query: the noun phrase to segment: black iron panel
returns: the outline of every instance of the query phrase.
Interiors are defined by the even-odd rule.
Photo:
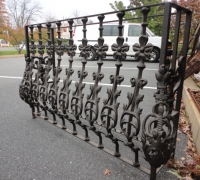
[[[74,18],[63,20],[26,26],[25,30],[27,53],[25,56],[26,65],[22,81],[19,88],[19,92],[21,99],[31,106],[33,118],[39,116],[67,132],[108,153],[120,159],[145,172],[150,174],[150,179],[156,179],[156,174],[161,166],[167,162],[169,158],[174,156],[182,91],[189,32],[190,28],[191,15],[190,11],[175,4],[171,3],[164,3],[145,7],[139,7],[116,12],[103,13],[79,18],[82,22],[82,28],[83,36],[81,45],[79,45],[81,60],[81,69],[76,72],[78,75],[78,80],[74,85],[72,82],[72,75],[74,74],[73,63],[77,48],[74,43],[73,36]],[[149,112],[144,119],[141,118],[142,110],[140,106],[141,102],[145,103],[144,94],[142,90],[149,82],[143,77],[146,66],[146,63],[149,59],[154,45],[147,42],[149,38],[146,32],[148,24],[148,17],[153,18],[153,16],[148,16],[149,11],[155,6],[162,6],[163,10],[163,16],[162,45],[159,65],[158,70],[155,74],[155,80],[157,83],[157,89],[152,96],[155,100],[152,104],[152,112]],[[122,34],[124,26],[124,16],[127,11],[132,11],[137,9],[141,9],[141,16],[135,19],[141,19],[142,34],[136,43],[131,47],[126,43]],[[124,77],[120,70],[130,48],[135,52],[135,59],[138,60],[137,73],[133,78],[130,71],[130,87],[127,94],[127,98],[123,98],[123,102],[119,101],[122,92],[119,87],[124,82]],[[108,48],[103,36],[103,26],[105,17],[110,14],[117,14],[118,36],[112,46]],[[109,48],[112,48],[115,65],[115,72],[110,74],[110,78],[111,87],[105,91],[100,85],[101,80],[105,79],[102,68],[104,59]],[[93,46],[88,44],[87,33],[88,17],[97,17],[97,23],[100,27],[95,30],[99,32],[99,37],[96,37],[98,43]],[[181,16],[186,15],[184,34],[184,44],[182,53],[176,64],[180,24]],[[90,54],[91,50],[96,52],[97,58],[97,69],[94,69],[93,74],[88,74],[87,67],[87,61]],[[167,49],[169,40],[170,23],[172,14],[176,16],[176,25],[174,30],[175,34],[172,40],[174,49],[170,51]],[[67,20],[70,36],[68,43],[66,45],[61,37],[62,22]],[[132,161],[122,156],[120,149],[121,145],[127,146],[134,154]],[[65,78],[61,79],[62,63],[65,52],[68,56],[69,66],[64,70]],[[151,167],[151,171],[144,167],[139,161],[141,152],[143,152]],[[114,144],[114,151],[105,148],[103,142],[103,137],[108,138]],[[87,89],[84,82],[89,76],[93,77],[94,83]],[[42,34],[45,31],[47,35],[47,44],[43,42]],[[91,141],[93,138],[90,131],[97,137],[98,143]],[[79,135],[78,126],[82,128],[84,132],[84,136]],[[54,29],[56,29],[57,37],[57,43],[54,42]],[[107,99],[101,99],[101,93],[107,93]],[[38,33],[38,42],[35,42],[34,31]],[[65,123],[68,122],[73,126],[71,130]],[[176,8],[176,13],[171,14],[172,8]],[[83,91],[86,89],[87,96],[85,99]],[[49,114],[54,118],[51,121]],[[120,104],[124,107],[120,110]],[[60,125],[58,119],[62,119]],[[55,54],[56,52],[57,60],[55,60]]]

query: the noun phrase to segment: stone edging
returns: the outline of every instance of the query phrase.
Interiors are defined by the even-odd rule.
[[[191,78],[189,78],[184,81],[183,94],[183,99],[186,111],[189,117],[189,118],[191,125],[192,136],[198,152],[200,155],[200,113],[195,104],[193,100],[188,91],[188,87],[189,88],[192,90],[199,90],[199,89],[196,85]]]

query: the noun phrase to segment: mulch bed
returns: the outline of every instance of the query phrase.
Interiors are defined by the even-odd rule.
[[[192,90],[189,88],[187,89],[193,100],[196,106],[200,113],[200,90]]]

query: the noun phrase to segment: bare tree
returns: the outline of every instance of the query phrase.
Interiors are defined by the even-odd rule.
[[[44,17],[44,21],[46,22],[50,22],[58,20],[58,19],[55,14],[50,11],[49,11],[45,13]],[[56,27],[56,24],[55,23],[51,23],[51,27],[54,28]]]
[[[36,21],[39,16],[40,18],[40,16],[42,12],[42,8],[39,3],[32,0],[8,0],[7,3],[8,13],[9,11],[10,16],[10,20],[12,24],[13,27],[23,27],[23,26],[32,22]]]
[[[71,14],[72,14],[73,18],[76,18],[80,16],[80,11],[76,9],[77,10],[73,10]],[[74,20],[75,24],[82,24],[81,19],[76,19]]]
[[[46,12],[44,16],[44,20],[47,22],[56,21],[58,19],[55,14],[50,11],[49,11],[47,12]]]

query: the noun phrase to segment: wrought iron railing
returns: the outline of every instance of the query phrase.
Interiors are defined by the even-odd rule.
[[[82,68],[78,73],[79,80],[75,83],[75,91],[70,91],[74,86],[72,83],[72,74],[74,73],[73,64],[77,47],[74,43],[73,34],[74,18],[53,22],[43,23],[25,26],[26,44],[27,52],[25,56],[26,66],[24,73],[23,79],[20,85],[19,91],[21,99],[31,106],[33,118],[40,117],[81,139],[149,174],[151,180],[155,179],[160,166],[166,163],[170,157],[174,156],[182,91],[186,60],[191,17],[191,11],[172,3],[165,3],[129,9],[123,11],[104,13],[85,17],[81,17],[83,29],[83,35],[82,44],[78,47],[81,52],[82,61],[80,61]],[[141,90],[147,85],[147,80],[142,77],[146,66],[145,63],[148,59],[153,48],[153,44],[148,44],[148,37],[146,33],[146,28],[148,24],[148,14],[151,9],[157,6],[163,7],[162,42],[158,71],[155,75],[157,84],[157,90],[153,95],[155,99],[152,107],[152,111],[145,115],[145,118],[141,119],[142,110],[139,106],[140,102],[143,101],[144,96]],[[102,103],[101,94],[106,93],[101,89],[100,82],[104,77],[102,69],[104,60],[108,46],[104,42],[103,31],[104,17],[110,14],[117,14],[118,20],[118,36],[115,43],[112,46],[116,69],[115,74],[110,74],[111,88],[107,89],[108,97]],[[88,43],[87,38],[87,21],[89,17],[97,17],[99,28],[95,30],[99,32],[98,43],[94,47],[98,55],[97,68],[92,75],[94,82],[87,91],[87,99],[83,98],[83,90],[85,87],[84,79],[88,78],[87,65],[87,60],[91,47]],[[125,43],[122,34],[124,16],[126,11],[133,11],[137,9],[141,9],[141,18],[142,34],[139,38],[139,43],[136,43],[131,47]],[[126,52],[132,47],[135,53],[135,58],[139,61],[137,66],[138,72],[137,77],[130,77],[131,86],[128,94],[124,101],[119,103],[117,100],[121,92],[119,88],[124,79],[123,75],[120,74],[120,69],[123,65],[121,61],[126,59]],[[177,64],[177,52],[179,37],[180,23],[183,18],[185,23],[182,54],[180,56]],[[70,37],[68,44],[63,44],[61,37],[61,25],[62,21],[68,21]],[[174,35],[171,40],[173,45],[172,57],[167,49],[169,38],[171,15],[175,16],[175,22]],[[129,160],[121,155],[120,148],[123,144],[129,148],[134,154],[134,161]],[[62,69],[61,64],[66,51],[67,52],[69,64],[65,70],[66,74],[63,80],[59,79]],[[116,150],[112,151],[104,147],[103,138],[104,134],[114,145]],[[150,164],[151,170],[140,164],[139,151],[143,151],[145,158]],[[42,29],[46,29],[48,39],[46,46],[42,40]],[[35,45],[34,34],[36,29],[38,32],[38,45]],[[99,140],[94,143],[91,139],[90,131],[94,132],[92,136],[96,136]],[[57,44],[54,43],[54,29],[57,29]],[[119,114],[119,104],[124,103],[123,112]],[[77,129],[80,126],[84,131],[84,135],[80,135]],[[66,123],[72,124],[72,129],[67,127]],[[62,119],[62,124],[58,123],[58,119]],[[54,118],[49,120],[49,114]],[[52,24],[56,24],[56,27],[52,28]],[[57,60],[55,60],[55,51],[57,55]],[[48,55],[43,55],[45,50]],[[63,84],[60,89],[59,83]]]

